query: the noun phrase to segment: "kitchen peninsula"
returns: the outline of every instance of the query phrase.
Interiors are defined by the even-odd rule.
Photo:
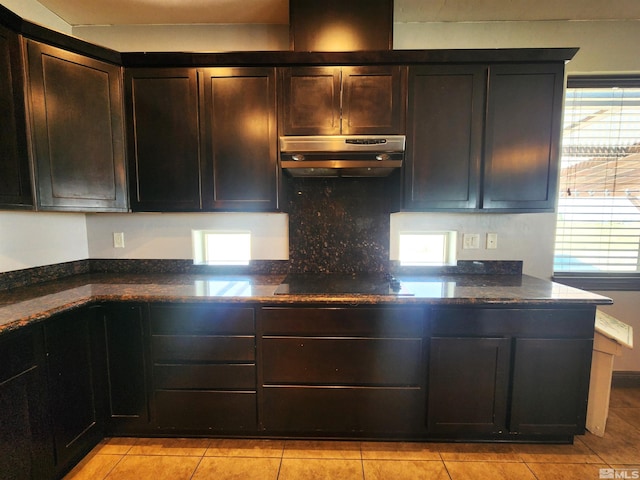
[[[584,433],[595,312],[597,305],[610,303],[609,298],[521,274],[489,273],[396,274],[404,294],[276,294],[284,274],[226,275],[90,273],[0,293],[0,351],[3,397],[17,404],[3,410],[3,432],[11,425],[17,441],[42,471],[66,471],[103,436],[210,436],[401,439],[422,440],[571,442],[574,435]],[[18,429],[12,419],[21,410],[30,427]],[[55,457],[46,447],[48,441],[55,446]]]

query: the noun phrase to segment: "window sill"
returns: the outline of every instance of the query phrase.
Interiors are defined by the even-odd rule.
[[[555,273],[552,278],[553,281],[569,286],[586,290],[613,291],[640,291],[640,273],[623,273],[601,274],[573,273]]]

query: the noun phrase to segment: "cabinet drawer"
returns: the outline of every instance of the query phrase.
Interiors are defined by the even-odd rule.
[[[155,408],[157,423],[160,428],[170,428],[180,430],[215,431],[221,430],[234,431],[255,431],[257,427],[257,408],[255,392],[187,391],[160,390],[155,392]]]
[[[160,364],[154,366],[154,384],[156,389],[214,389],[218,390],[235,389],[255,390],[256,386],[255,364],[209,365],[174,365]]]
[[[397,308],[287,308],[267,307],[262,309],[263,333],[269,335],[339,335],[389,337],[422,337],[423,329],[425,314],[423,309],[418,307]]]
[[[40,337],[31,330],[27,332],[21,331],[3,336],[2,341],[0,341],[0,383],[1,383],[30,369],[37,365],[37,342]]]
[[[552,309],[504,308],[434,308],[430,316],[431,334],[436,336],[457,335],[498,336],[502,335],[539,336],[540,332],[545,332],[545,337],[559,336],[577,338],[593,338],[595,315],[595,307],[590,308]]]
[[[243,307],[192,305],[150,305],[150,323],[151,333],[165,335],[176,334],[180,335],[197,334],[213,335],[220,334],[254,334],[254,309]]]
[[[154,361],[161,361],[178,362],[182,361],[223,362],[253,362],[255,358],[255,337],[251,336],[196,336],[156,335],[151,338],[152,348],[152,357]]]
[[[403,386],[420,384],[421,370],[422,342],[420,339],[378,339],[354,338],[291,337],[263,338],[263,348],[264,382],[273,384],[376,385],[392,385]]]
[[[264,426],[267,431],[276,432],[334,432],[344,434],[363,432],[385,434],[418,432],[424,423],[424,393],[418,388],[347,388],[295,387],[269,387],[264,389]]]

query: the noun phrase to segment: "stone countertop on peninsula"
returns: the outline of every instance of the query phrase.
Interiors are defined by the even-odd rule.
[[[408,296],[380,295],[274,295],[275,290],[285,275],[201,275],[177,274],[84,274],[42,284],[0,292],[0,334],[49,317],[54,314],[93,303],[111,301],[162,302],[197,302],[202,301],[235,303],[286,304],[294,303],[307,304],[329,303],[339,305],[376,304],[399,305],[482,305],[515,304],[537,306],[560,304],[605,305],[613,302],[607,297],[527,275],[491,275],[469,274],[420,276],[397,275],[403,287],[414,295]]]

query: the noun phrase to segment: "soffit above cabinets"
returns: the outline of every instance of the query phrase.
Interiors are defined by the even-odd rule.
[[[71,25],[196,24],[289,24],[289,0],[90,0],[37,0],[43,5]],[[605,2],[601,0],[537,0],[534,5],[526,0],[408,0],[395,0],[394,22],[466,22],[548,20],[595,20],[640,19],[640,3],[636,0],[610,0]]]
[[[120,25],[153,24],[157,25],[182,24],[289,24],[289,13],[288,0],[90,0],[37,0],[71,25]]]

